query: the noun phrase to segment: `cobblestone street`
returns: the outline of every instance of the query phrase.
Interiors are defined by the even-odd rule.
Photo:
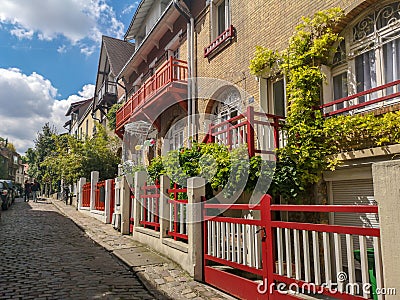
[[[69,219],[60,213],[55,206],[48,202],[42,200],[37,203],[31,201],[27,203],[18,198],[8,211],[1,212],[0,231],[0,299],[155,299],[141,283],[137,277],[121,262],[91,240]]]

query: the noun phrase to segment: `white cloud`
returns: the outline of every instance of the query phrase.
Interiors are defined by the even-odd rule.
[[[107,0],[32,0],[28,1],[24,0],[0,0],[0,24],[11,25],[10,34],[14,35],[21,39],[26,38],[31,39],[36,32],[38,39],[49,41],[61,36],[66,38],[74,45],[80,46],[83,40],[87,39],[93,42],[100,43],[102,33],[118,38],[122,38],[124,31],[124,26],[116,17],[115,13],[112,7],[107,4]]]
[[[94,89],[94,85],[85,85],[77,95],[72,95],[64,100],[56,100],[57,89],[52,86],[51,82],[35,72],[29,75],[23,74],[19,69],[13,68],[11,69],[0,69],[0,136],[8,138],[16,147],[18,152],[24,153],[28,147],[33,147],[33,140],[46,122],[49,122],[57,128],[58,132],[64,132],[63,125],[69,119],[64,115],[71,103],[93,97]]]
[[[97,47],[93,45],[94,46],[88,46],[84,45],[86,46],[82,46],[80,50],[81,53],[87,56],[89,56],[93,54]]]
[[[66,53],[67,52],[66,45],[61,45],[63,46],[58,47],[57,52],[61,54]]]
[[[122,13],[123,15],[132,13],[135,10],[139,3],[139,1],[135,1],[133,4],[129,5],[123,9]]]
[[[10,29],[10,33],[15,36],[19,39],[21,40],[23,39],[27,39],[31,40],[33,38],[34,32],[33,30],[27,30],[23,28],[15,28],[11,30]]]

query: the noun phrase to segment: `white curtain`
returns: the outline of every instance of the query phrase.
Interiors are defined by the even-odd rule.
[[[388,43],[383,46],[384,74],[384,84],[389,83],[400,79],[400,39],[397,39]],[[387,94],[394,93],[394,88],[392,87],[387,89]]]
[[[357,93],[376,87],[377,85],[376,67],[375,54],[374,49],[364,53],[356,57],[356,75],[357,89]],[[359,97],[359,103],[364,102],[371,99],[376,98],[376,92],[367,99],[364,95],[364,97]]]

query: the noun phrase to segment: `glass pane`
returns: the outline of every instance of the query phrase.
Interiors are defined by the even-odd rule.
[[[337,100],[348,96],[347,80],[347,76],[346,72],[345,72],[333,77],[334,98],[334,100]],[[336,109],[340,109],[344,107],[343,103],[341,103],[336,105]]]
[[[224,30],[225,32],[226,27],[225,20],[225,1],[223,1],[218,7],[218,31],[217,35],[220,35]]]
[[[383,54],[384,76],[384,84],[389,83],[400,79],[400,39],[398,39],[387,43],[383,45]],[[394,92],[393,87],[389,87],[391,88],[386,89],[387,94],[390,94]]]
[[[356,57],[355,61],[356,63],[356,75],[357,89],[357,93],[368,90],[372,88],[377,86],[376,83],[376,67],[374,51],[371,50]],[[359,102],[366,102],[366,97],[359,97]]]
[[[280,116],[285,116],[285,99],[284,94],[285,96],[284,89],[284,84],[283,80],[276,81],[278,82],[273,83],[273,94],[274,114]]]

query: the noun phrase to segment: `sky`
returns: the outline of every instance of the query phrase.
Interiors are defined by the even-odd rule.
[[[123,39],[124,34],[140,1],[116,0],[0,0],[0,137],[6,138],[15,145],[18,152],[23,155],[29,147],[33,147],[36,136],[46,122],[56,127],[58,133],[66,132],[62,125],[69,119],[64,115],[71,103],[93,97],[102,35]]]

